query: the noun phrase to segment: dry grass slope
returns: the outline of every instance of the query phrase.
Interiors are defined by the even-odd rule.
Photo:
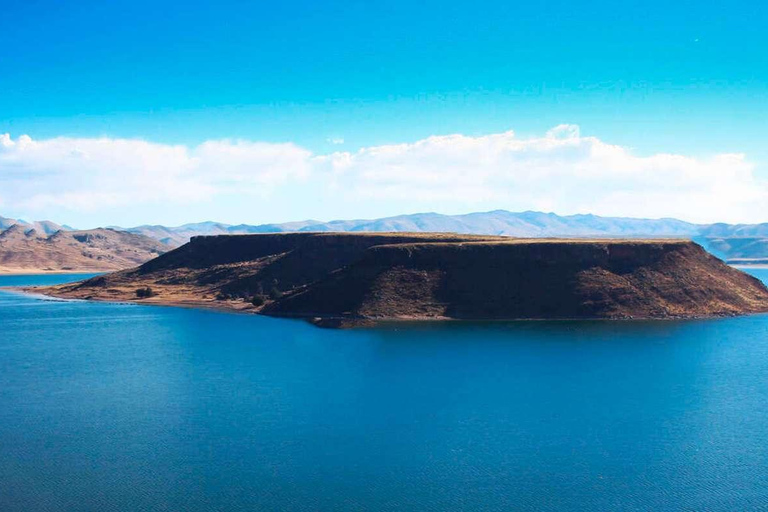
[[[87,272],[112,271],[136,266],[163,253],[168,248],[155,240],[139,235],[106,229],[98,229],[83,231],[58,231],[50,235],[42,234],[34,230],[25,230],[21,225],[15,225],[0,233],[0,272],[43,272],[72,271]]]

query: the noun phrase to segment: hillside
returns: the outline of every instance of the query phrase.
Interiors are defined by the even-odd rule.
[[[215,307],[310,319],[323,323],[384,319],[416,319],[675,318],[728,315],[768,311],[768,289],[756,279],[723,263],[692,242],[680,240],[598,240],[514,239],[499,237],[421,233],[299,234],[196,237],[188,244],[133,269],[102,276],[80,283],[44,289],[45,293],[67,297]]]
[[[133,267],[159,255],[166,251],[168,247],[153,239],[140,235],[105,229],[99,229],[83,231],[65,231],[61,230],[49,235],[33,229],[26,229],[20,224],[14,224],[0,233],[0,272],[95,271],[110,271]]]

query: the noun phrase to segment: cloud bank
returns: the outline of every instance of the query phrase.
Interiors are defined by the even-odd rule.
[[[216,201],[256,198],[266,207],[274,197],[320,197],[327,207],[312,216],[326,218],[337,216],[333,205],[357,206],[362,217],[373,204],[381,211],[391,205],[393,213],[437,209],[460,211],[495,209],[554,211],[561,214],[586,213],[615,216],[672,217],[701,222],[719,221],[768,222],[768,182],[756,175],[755,165],[742,154],[721,154],[706,158],[674,154],[635,155],[630,149],[580,134],[578,126],[561,124],[540,137],[522,139],[509,132],[474,137],[463,135],[434,136],[412,143],[366,147],[354,152],[342,151],[319,155],[297,145],[231,140],[212,140],[194,147],[154,143],[141,140],[104,138],[57,138],[38,141],[23,135],[14,140],[8,134],[0,135],[0,208],[56,218],[59,211],[93,212],[119,207],[194,205],[204,201],[210,210],[203,217],[216,218]]]

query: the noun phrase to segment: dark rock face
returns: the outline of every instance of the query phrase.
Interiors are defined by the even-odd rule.
[[[198,284],[218,284],[226,294],[243,297],[262,292],[266,293],[274,289],[284,293],[320,280],[330,273],[353,263],[361,258],[369,248],[384,244],[412,243],[431,239],[430,234],[351,234],[337,233],[325,234],[290,233],[284,234],[200,236],[192,239],[190,243],[144,264],[138,269],[138,273],[144,275],[171,273],[180,268],[192,270],[179,276],[183,281],[193,276]],[[489,239],[481,236],[436,235],[435,239],[453,242]]]
[[[412,317],[442,317],[470,319],[527,318],[653,318],[725,315],[768,310],[768,291],[758,280],[725,265],[691,242],[529,242],[523,243],[488,243],[392,245],[371,248],[360,261],[333,274],[323,281],[268,305],[265,313],[309,316]]]
[[[131,300],[138,288],[150,286],[154,294],[151,300],[203,305],[204,297],[217,297],[217,306],[277,315],[312,319],[320,325],[345,325],[350,321],[392,318],[513,319],[576,318],[674,318],[728,315],[768,311],[768,289],[755,278],[728,266],[693,242],[677,240],[577,240],[533,239],[421,233],[296,233],[229,236],[196,237],[188,244],[133,269],[104,276],[100,280],[57,288],[57,295]]]

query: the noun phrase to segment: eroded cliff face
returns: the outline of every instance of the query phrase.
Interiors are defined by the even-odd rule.
[[[49,293],[71,297],[216,306],[282,316],[341,320],[454,318],[459,319],[629,318],[677,318],[728,315],[768,311],[768,289],[756,279],[723,263],[692,242],[676,240],[552,240],[436,234],[397,234],[305,233],[198,237],[186,245],[130,271],[119,272],[77,284],[48,289]],[[151,297],[137,299],[136,290],[151,287]]]
[[[370,248],[361,260],[317,283],[271,304],[265,310],[271,314],[332,316],[345,315],[377,318],[426,316],[471,319],[524,318],[661,318],[736,314],[768,309],[768,292],[758,280],[726,265],[691,242],[618,242],[519,241],[515,242],[393,245]]]

